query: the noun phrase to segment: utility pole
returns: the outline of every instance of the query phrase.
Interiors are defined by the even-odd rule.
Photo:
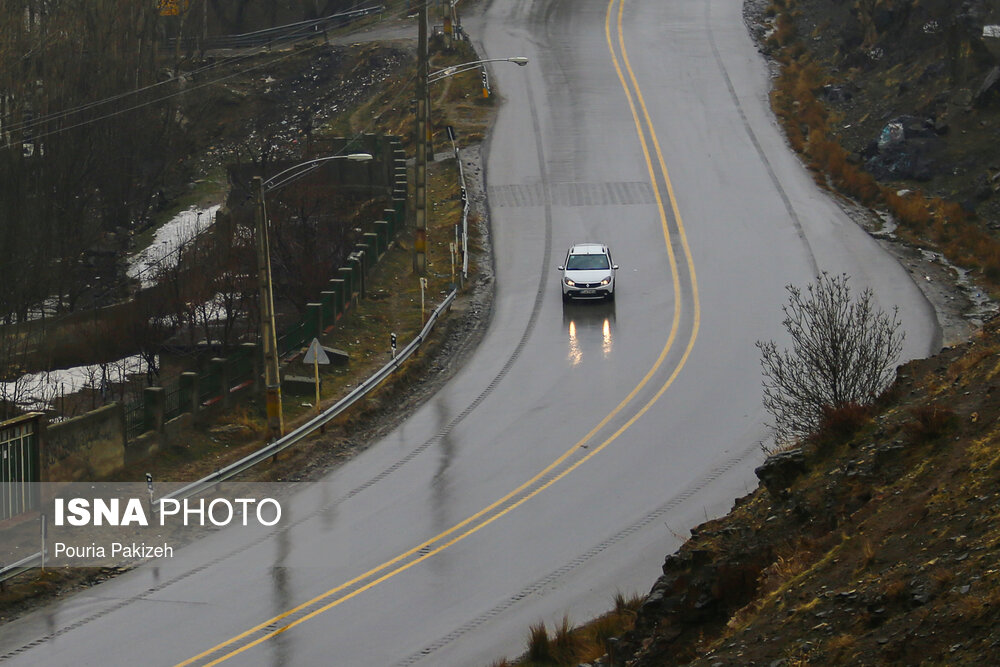
[[[284,434],[283,414],[281,397],[280,376],[276,343],[273,295],[269,251],[268,225],[262,177],[256,175],[253,179],[253,187],[256,200],[255,220],[256,224],[256,243],[260,300],[260,331],[264,361],[264,377],[266,393],[266,410],[270,440],[276,439]]]
[[[442,0],[441,5],[443,31],[446,48],[449,52],[453,49],[454,41],[453,6],[452,0]]]
[[[427,147],[429,99],[428,94],[428,64],[427,1],[420,0],[418,12],[418,56],[416,94],[415,179],[415,231],[413,269],[418,276],[426,275],[426,257],[427,239],[426,234],[427,212]]]

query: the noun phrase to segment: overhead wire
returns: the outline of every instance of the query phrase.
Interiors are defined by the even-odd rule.
[[[229,67],[258,56],[260,47],[253,47],[255,51],[234,58],[216,62],[157,83],[148,85],[74,107],[16,123],[4,124],[6,132],[15,132],[36,128],[108,104],[132,97],[160,87],[181,82],[188,76],[195,76],[219,67]],[[176,91],[92,118],[33,135],[32,139],[39,139],[61,133],[167,101],[176,97],[241,76],[247,73],[270,67],[299,53],[289,53],[266,62]],[[316,32],[304,28],[298,32],[292,32],[283,41],[293,45],[316,37]],[[23,142],[11,140],[0,145],[3,150]],[[398,18],[406,14],[405,10],[388,14],[389,18]],[[324,41],[307,47],[311,50],[326,46]],[[331,15],[308,24],[314,25],[338,15]],[[354,32],[348,31],[346,36],[359,33],[360,29]],[[431,4],[429,0],[424,5]]]
[[[97,106],[112,102],[162,86],[182,80],[183,76],[175,76],[168,79],[127,91],[78,106],[10,125],[9,129],[14,130],[36,126],[47,121],[58,119]],[[300,31],[289,33],[283,37],[283,41],[294,43],[296,37],[303,39],[316,37],[315,31],[309,29],[344,14],[334,14],[304,22],[298,22],[269,29],[267,31],[278,31],[295,26],[300,26]],[[193,76],[220,66],[227,66],[255,56],[258,52],[254,52],[236,58],[209,64],[195,70],[187,72],[185,76]],[[225,36],[216,39],[233,39],[245,37],[266,31],[258,31],[239,35]],[[21,58],[25,59],[41,46],[35,46]],[[162,100],[158,99],[147,102],[152,104]],[[389,17],[396,17],[402,14],[390,14]],[[14,112],[5,115],[8,119]],[[49,39],[55,39],[51,35]]]

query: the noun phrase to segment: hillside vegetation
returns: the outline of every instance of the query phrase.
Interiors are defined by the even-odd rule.
[[[729,516],[698,526],[682,549],[666,558],[661,576],[638,612],[634,629],[621,639],[614,665],[998,664],[1000,657],[1000,574],[994,554],[1000,539],[1000,436],[997,387],[1000,380],[1000,323],[990,318],[968,342],[900,368],[895,382],[875,406],[834,412],[819,430],[792,449],[772,456],[758,470],[761,488],[737,502]],[[1000,169],[995,146],[1000,127],[997,41],[984,36],[983,26],[1000,22],[999,3],[898,0],[786,0],[767,6],[752,29],[781,68],[771,100],[792,144],[822,184],[889,215],[899,239],[944,254],[993,294],[1000,279],[1000,259],[995,231],[1000,227]]]

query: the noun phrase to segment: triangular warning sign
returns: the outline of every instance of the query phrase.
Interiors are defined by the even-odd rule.
[[[330,360],[324,349],[320,344],[317,338],[314,338],[302,362],[308,364],[317,363],[321,365],[326,365],[330,364]]]

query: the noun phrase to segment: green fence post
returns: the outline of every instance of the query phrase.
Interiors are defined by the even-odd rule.
[[[398,219],[396,209],[392,208],[383,209],[383,220],[387,223],[389,232],[389,238],[392,239],[398,234],[402,226],[402,222]]]
[[[407,211],[407,200],[405,196],[393,195],[393,205],[396,215],[395,219],[397,222],[396,230],[399,231],[405,223]]]
[[[380,243],[380,239],[378,234],[374,232],[363,233],[364,243],[367,246],[371,253],[371,260],[373,264],[380,258],[385,251],[385,244]]]
[[[345,297],[344,302],[344,310],[346,310],[353,299],[357,283],[354,277],[354,269],[347,267],[343,267],[338,270],[338,274],[344,283],[344,293]]]
[[[179,404],[181,412],[191,413],[192,415],[197,414],[199,408],[198,393],[198,373],[189,371],[180,373],[179,382]]]
[[[323,328],[322,303],[311,302],[306,304],[304,318],[306,325],[306,339],[318,338]]]
[[[365,262],[365,255],[364,251],[356,251],[348,257],[348,265],[350,266],[356,281],[359,298],[365,298],[366,287]]]
[[[255,392],[261,384],[261,374],[260,363],[261,353],[257,343],[249,342],[240,344],[240,348],[249,360],[246,371],[250,375],[239,378],[242,381],[249,380],[253,383],[252,388]]]
[[[383,253],[388,250],[390,243],[391,236],[388,222],[384,220],[379,220],[372,223]]]
[[[229,407],[230,403],[230,394],[229,390],[230,386],[228,375],[228,366],[224,358],[215,357],[209,360],[209,368],[213,376],[217,377],[217,390],[221,398],[220,404],[224,407]]]
[[[322,326],[322,333],[329,329],[334,323],[336,319],[336,304],[337,296],[335,292],[331,291],[323,291],[320,295]]]
[[[335,316],[343,313],[346,309],[346,305],[347,301],[345,280],[342,278],[336,278],[328,280],[328,285],[331,291],[334,292],[334,304]]]
[[[152,431],[159,433],[163,430],[165,407],[165,395],[162,387],[145,387],[143,393],[143,432]]]
[[[363,274],[366,275],[373,267],[373,261],[376,257],[374,250],[365,243],[355,243],[353,254],[360,260]]]

